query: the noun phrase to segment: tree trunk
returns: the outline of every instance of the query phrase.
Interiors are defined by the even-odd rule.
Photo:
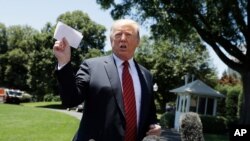
[[[241,108],[241,111],[239,124],[243,124],[246,125],[246,124],[250,125],[250,71],[246,72],[241,73],[243,86],[243,96]]]

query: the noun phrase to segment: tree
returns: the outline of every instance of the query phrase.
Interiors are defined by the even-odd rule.
[[[55,28],[55,25],[52,25],[48,22],[41,31],[41,33],[35,35],[34,38],[35,45],[35,49],[31,51],[31,55],[32,55],[30,63],[28,84],[29,84],[31,90],[38,99],[38,100],[42,100],[44,95],[48,94],[52,95],[53,94],[58,94],[57,89],[57,85],[56,80],[54,76],[54,72],[57,61],[52,52],[52,48],[54,44],[53,36]],[[102,26],[93,22],[88,16],[88,15],[80,11],[74,11],[72,12],[67,12],[60,15],[57,19],[57,21],[61,21],[70,26],[81,32],[84,36],[79,48],[77,49],[72,49],[72,62],[74,66],[76,71],[78,67],[84,58],[91,56],[99,55],[101,52],[100,50],[104,47],[104,43],[105,35],[104,37],[105,28]]]
[[[147,37],[143,37],[140,46],[137,50],[136,55],[136,59],[139,63],[148,68],[152,68],[151,71],[154,77],[154,82],[158,84],[159,88],[155,95],[156,100],[159,105],[161,112],[165,112],[165,106],[166,102],[170,102],[175,100],[176,96],[168,91],[184,84],[184,80],[180,79],[187,73],[194,74],[195,77],[200,79],[211,84],[214,80],[215,76],[215,72],[213,68],[208,64],[209,60],[208,52],[197,42],[191,41],[187,44],[187,43],[174,44],[174,43],[168,40],[151,40]]]
[[[111,14],[115,19],[129,15],[133,17],[139,17],[138,20],[143,21],[148,21],[152,24],[151,28],[154,36],[164,35],[166,37],[177,36],[181,39],[185,40],[187,35],[194,32],[198,33],[204,42],[210,45],[223,62],[233,69],[241,74],[243,86],[243,100],[239,124],[250,124],[250,65],[248,65],[250,61],[249,44],[249,29],[248,25],[249,17],[248,13],[249,5],[247,0],[233,0],[229,1],[225,0],[146,0],[142,1],[136,0],[127,1],[101,0],[97,0],[97,3],[101,5],[105,10],[112,7]]]
[[[0,24],[0,66],[0,85],[11,88],[17,88],[23,90],[25,90],[30,93],[39,100],[43,99],[44,95],[49,94],[57,94],[57,85],[56,80],[54,76],[54,72],[57,61],[53,54],[52,49],[54,42],[53,37],[55,26],[50,23],[46,23],[44,27],[40,32],[28,26],[22,26],[20,25],[7,28],[2,24]],[[80,31],[84,36],[79,49],[72,49],[73,54],[72,56],[72,60],[76,68],[81,63],[82,59],[102,54],[102,50],[104,46],[105,40],[105,28],[101,25],[94,22],[88,17],[88,15],[80,11],[74,11],[72,12],[67,12],[63,14],[58,17],[57,21],[61,21],[67,24]]]
[[[5,53],[1,55],[1,60],[3,61],[1,65],[2,70],[3,74],[4,75],[2,80],[3,84],[1,85],[11,88],[15,88],[25,90],[29,89],[28,88],[27,82],[28,64],[30,56],[30,51],[34,49],[34,43],[32,39],[32,36],[38,32],[32,28],[28,26],[12,26],[8,28],[7,27],[6,34],[7,42],[6,49]]]
[[[7,36],[6,33],[7,35],[6,31],[7,33],[5,25],[1,23],[0,24],[0,54],[4,54],[7,50]]]
[[[7,30],[4,24],[0,23],[0,67],[1,65],[0,70],[0,78],[1,78],[0,82],[0,86],[4,85],[5,82],[4,81],[5,78],[3,77],[5,77],[4,72],[6,70],[5,66],[6,62],[4,55],[7,51],[7,37],[6,33],[7,35],[6,31],[7,33],[6,29]]]

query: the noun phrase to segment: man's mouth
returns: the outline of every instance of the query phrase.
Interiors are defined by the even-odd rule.
[[[125,45],[120,45],[120,48],[125,49],[128,47]]]

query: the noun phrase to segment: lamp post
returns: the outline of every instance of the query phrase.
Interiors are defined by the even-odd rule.
[[[153,86],[153,89],[156,93],[158,89],[158,86],[156,82]]]

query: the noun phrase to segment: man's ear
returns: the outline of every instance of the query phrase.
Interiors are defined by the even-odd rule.
[[[140,38],[138,38],[137,41],[137,47],[139,47],[140,43]]]
[[[112,45],[112,37],[110,35],[110,42]]]

